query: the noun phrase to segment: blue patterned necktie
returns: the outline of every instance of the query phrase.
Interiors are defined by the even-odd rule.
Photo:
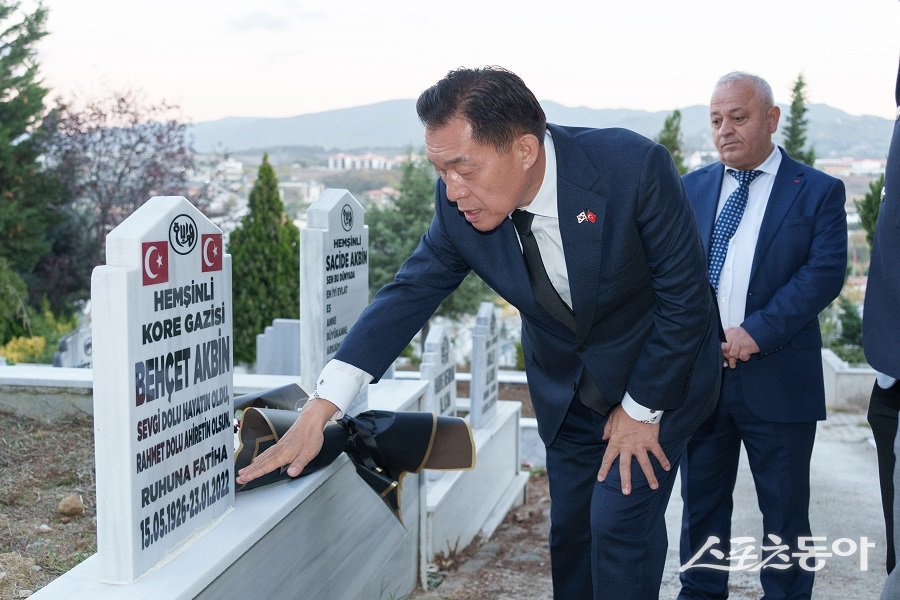
[[[735,232],[742,217],[748,200],[750,183],[763,172],[756,170],[749,170],[741,171],[729,169],[728,173],[738,181],[738,188],[729,195],[724,206],[715,223],[710,247],[709,260],[709,276],[712,286],[718,291],[719,278],[727,252],[729,243]]]

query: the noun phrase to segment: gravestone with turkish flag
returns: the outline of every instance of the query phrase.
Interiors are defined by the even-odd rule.
[[[233,424],[231,262],[224,252],[222,232],[183,197],[152,197],[107,236],[106,265],[94,269],[91,289],[93,341],[94,409],[97,506],[97,546],[102,580],[119,583],[132,582],[161,561],[180,544],[223,514],[234,504],[233,472],[234,441]]]

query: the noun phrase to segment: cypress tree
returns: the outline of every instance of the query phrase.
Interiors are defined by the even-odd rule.
[[[686,174],[688,170],[684,163],[684,158],[682,150],[681,115],[680,110],[676,109],[666,118],[662,129],[656,141],[668,149],[677,170],[680,175]]]
[[[428,162],[414,160],[411,155],[404,164],[398,197],[392,205],[368,208],[366,214],[370,242],[369,269],[370,293],[374,295],[381,287],[393,281],[396,272],[413,251],[428,228],[434,215],[434,200],[435,172]],[[435,314],[452,318],[474,313],[481,301],[497,297],[480,278],[470,273],[456,290],[440,304]],[[429,324],[425,323],[421,338],[423,346],[429,330]]]
[[[249,210],[229,237],[228,250],[232,257],[234,357],[236,362],[252,364],[256,358],[256,337],[276,318],[299,318],[299,231],[287,215],[279,193],[277,177],[266,153],[259,168],[257,178],[250,193],[248,205]]]
[[[876,229],[877,220],[880,208],[882,190],[884,187],[884,173],[876,180],[871,182],[868,190],[863,199],[855,202],[861,225],[866,233],[866,239],[871,250]]]
[[[45,114],[44,101],[47,91],[40,84],[36,59],[36,44],[45,34],[46,9],[39,7],[32,13],[21,13],[19,3],[0,0],[0,256],[6,259],[11,270],[26,279],[41,257],[50,250],[48,231],[56,221],[57,190],[51,178],[44,174],[38,160],[40,151],[36,133]]]
[[[812,147],[806,150],[808,119],[806,117],[807,111],[805,90],[806,84],[803,75],[799,73],[792,90],[792,99],[786,127],[784,133],[783,146],[786,152],[795,159],[812,167],[815,160],[815,153]]]
[[[416,161],[411,156],[402,166],[403,172],[400,185],[400,192],[394,204],[381,208],[374,207],[367,210],[366,222],[369,227],[370,251],[370,293],[374,295],[381,287],[392,281],[396,272],[417,246],[422,235],[427,231],[434,214],[434,199],[435,173],[430,164],[424,161]],[[470,274],[463,282],[439,307],[435,314],[452,318],[468,313],[474,313],[481,301],[496,297],[477,276]]]

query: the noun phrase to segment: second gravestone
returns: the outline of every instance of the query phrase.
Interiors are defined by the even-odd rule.
[[[234,503],[233,460],[231,260],[224,253],[222,232],[183,197],[152,197],[107,236],[107,264],[96,268],[92,275],[94,410],[97,504],[97,546],[102,580],[117,583],[131,582],[158,563],[166,553],[221,515]]]
[[[300,319],[302,345],[301,362],[301,380],[307,392],[312,393],[321,369],[336,353],[343,339],[368,303],[368,229],[364,222],[364,210],[357,200],[346,190],[328,189],[307,211],[307,226],[301,234]],[[348,407],[347,414],[355,415],[367,408],[367,394],[364,390]]]

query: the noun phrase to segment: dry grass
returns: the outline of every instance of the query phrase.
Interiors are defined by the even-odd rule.
[[[96,552],[96,522],[93,435],[91,419],[83,418],[49,424],[0,411],[0,539],[0,598],[21,598],[42,587]],[[68,518],[56,512],[60,500],[71,494],[80,494],[85,506],[85,514]]]

